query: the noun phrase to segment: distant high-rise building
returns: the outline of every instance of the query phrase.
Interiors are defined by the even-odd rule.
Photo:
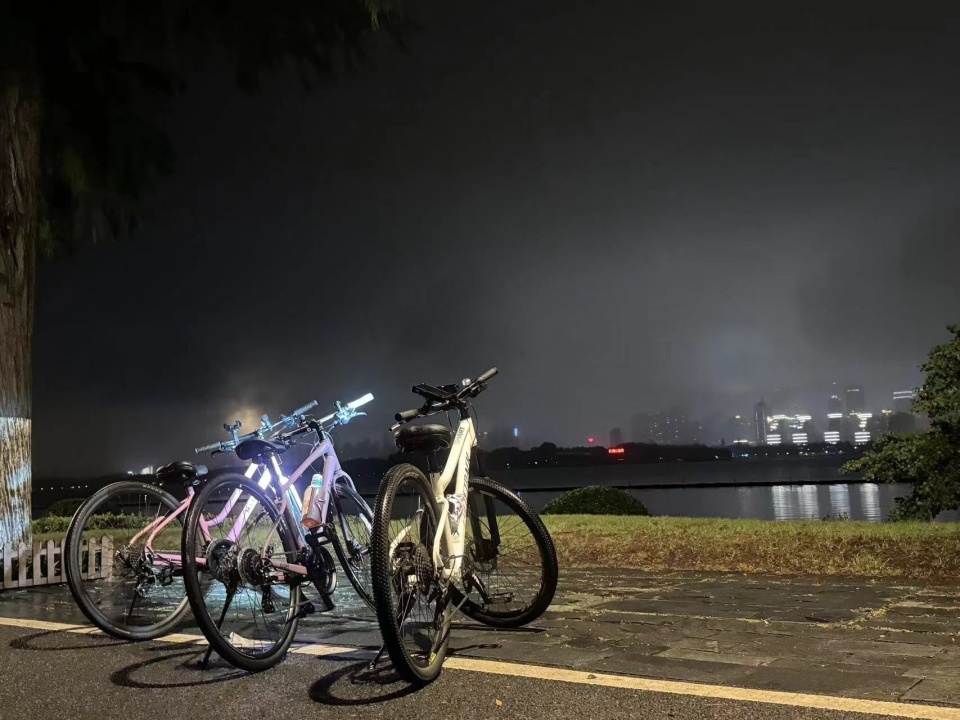
[[[761,446],[767,444],[766,440],[767,422],[767,406],[762,398],[754,407],[754,420],[755,440],[756,444]]]
[[[864,393],[862,387],[856,386],[848,388],[845,393],[846,405],[846,411],[847,415],[863,412],[866,406]]]
[[[801,413],[789,415],[779,413],[768,417],[767,422],[765,439],[767,445],[805,445],[816,440],[813,436],[812,416]]]
[[[669,410],[634,417],[634,436],[637,442],[665,445],[696,444],[701,441],[702,427],[698,421],[690,419],[684,412],[677,410]]]
[[[743,444],[749,444],[753,442],[751,435],[752,430],[748,417],[737,414],[733,416],[729,416],[723,421],[721,429],[721,437],[728,445],[736,443]]]
[[[893,392],[893,410],[890,415],[887,429],[893,433],[912,433],[918,429],[918,417],[913,406],[917,394],[911,390]]]
[[[918,427],[918,415],[912,413],[894,413],[889,417],[887,430],[892,433],[912,433],[917,431]]]
[[[906,390],[902,391],[895,391],[893,394],[893,413],[913,413],[913,403],[916,397],[916,393],[911,390]]]
[[[619,447],[623,442],[621,429],[617,427],[610,430],[610,443],[609,447]]]
[[[827,420],[826,429],[824,432],[824,441],[829,444],[836,444],[840,442],[843,428],[843,404],[841,398],[836,393],[830,396],[827,405]]]
[[[874,419],[873,414],[868,412],[853,412],[846,415],[843,436],[843,440],[857,444],[864,444],[869,442],[874,439],[879,430],[879,418]]]

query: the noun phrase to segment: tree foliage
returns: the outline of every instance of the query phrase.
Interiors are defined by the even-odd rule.
[[[953,339],[934,347],[921,367],[924,374],[924,383],[917,395],[913,409],[927,414],[931,429],[922,433],[888,435],[880,438],[864,456],[847,463],[841,468],[844,473],[863,472],[866,478],[878,482],[906,482],[914,485],[911,495],[899,499],[889,519],[908,519],[931,520],[941,512],[960,508],[960,326],[951,325],[948,329]]]
[[[155,121],[159,111],[185,88],[187,79],[209,55],[231,60],[240,87],[256,90],[264,73],[287,67],[296,71],[305,84],[324,74],[357,66],[366,58],[367,39],[375,28],[398,40],[403,17],[390,0],[277,0],[273,2],[164,0],[155,4],[124,0],[78,0],[69,4],[50,0],[4,3],[0,9],[0,60],[5,71],[3,81],[34,88],[41,101],[41,194],[39,250],[48,253],[123,235],[136,226],[141,202],[173,163],[173,148]]]

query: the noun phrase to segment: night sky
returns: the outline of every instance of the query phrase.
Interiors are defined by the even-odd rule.
[[[940,17],[876,15],[767,17],[656,12],[636,2],[599,0],[564,11],[553,1],[438,4],[406,53],[380,51],[373,67],[304,94],[294,77],[277,77],[252,98],[235,89],[229,68],[210,67],[192,78],[189,94],[165,119],[178,151],[178,170],[151,200],[141,233],[123,243],[91,249],[41,266],[35,336],[35,476],[124,471],[192,455],[193,446],[226,437],[220,425],[239,416],[251,429],[259,413],[277,414],[316,397],[324,405],[374,392],[370,415],[348,428],[348,438],[383,437],[394,412],[416,405],[410,384],[452,382],[496,365],[502,372],[478,402],[481,430],[518,426],[526,437],[573,445],[618,425],[629,431],[631,414],[683,403],[697,416],[745,411],[778,388],[789,388],[813,415],[825,412],[831,382],[861,384],[875,409],[892,391],[920,384],[919,362],[959,316],[960,23]]]

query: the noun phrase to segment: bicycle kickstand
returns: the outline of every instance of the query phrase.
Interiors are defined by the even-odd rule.
[[[207,649],[202,659],[198,663],[200,668],[206,669],[208,665],[209,660],[213,651],[212,645],[208,643]]]
[[[373,670],[376,666],[382,657],[386,649],[386,645],[382,644],[376,655],[367,666],[367,670]]]

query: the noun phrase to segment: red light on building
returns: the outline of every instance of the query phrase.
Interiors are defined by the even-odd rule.
[[[617,454],[623,454],[625,453],[625,449],[621,447],[619,448],[612,448],[608,449],[608,454],[616,455]]]

